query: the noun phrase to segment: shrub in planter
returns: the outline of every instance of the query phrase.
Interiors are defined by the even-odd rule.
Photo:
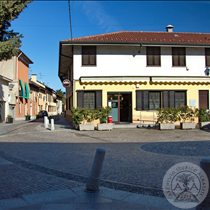
[[[181,122],[181,128],[184,129],[195,129],[196,125],[195,121],[194,123],[193,120],[194,122],[196,115],[197,117],[197,112],[198,110],[188,106],[184,106],[179,108],[180,110],[180,114],[181,120],[184,122]],[[191,122],[186,122],[186,121],[190,121]]]
[[[39,119],[39,114],[36,114],[36,119]]]
[[[175,129],[175,124],[173,123],[180,120],[179,113],[179,109],[177,108],[173,108],[167,107],[165,108],[158,108],[157,111],[158,112],[157,115],[157,123],[161,124],[160,125],[160,129],[162,130],[163,129]]]
[[[197,111],[197,115],[199,119],[200,124],[200,128],[203,129],[209,129],[210,127],[210,113],[208,109],[206,108],[201,108]]]
[[[11,115],[7,115],[6,122],[7,123],[13,123],[13,119]]]
[[[26,121],[30,120],[30,118],[31,116],[27,114],[26,116],[25,114],[25,119]]]

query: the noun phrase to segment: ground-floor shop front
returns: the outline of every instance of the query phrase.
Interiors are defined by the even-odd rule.
[[[210,81],[209,77],[199,77],[183,78],[179,77],[175,78],[169,78],[151,77],[145,78],[138,77],[136,78],[108,78],[102,81],[98,78],[91,81],[91,78],[74,81],[72,90],[67,94],[66,103],[66,114],[68,119],[70,120],[70,109],[73,107],[81,107],[95,109],[99,106],[109,106],[113,108],[110,114],[114,123],[136,123],[150,118],[153,122],[156,115],[157,108],[172,107],[180,107],[186,105],[197,108],[206,107],[204,108],[209,108],[209,95]]]

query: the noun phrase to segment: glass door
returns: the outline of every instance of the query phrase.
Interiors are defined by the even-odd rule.
[[[110,115],[111,117],[112,115],[112,122],[117,123],[121,122],[120,121],[120,116],[119,111],[120,109],[119,96],[118,94],[108,94],[108,106],[112,108]]]

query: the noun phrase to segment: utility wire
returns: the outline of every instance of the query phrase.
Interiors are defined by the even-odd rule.
[[[71,9],[70,0],[68,0],[69,13],[70,27],[70,31],[71,41],[73,37],[72,34],[72,27],[71,14]]]

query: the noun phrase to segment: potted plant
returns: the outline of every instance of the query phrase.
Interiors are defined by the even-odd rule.
[[[165,108],[158,108],[157,111],[158,112],[157,115],[157,123],[159,123],[159,128],[160,130],[171,129],[175,129],[175,122],[180,120],[179,116],[178,112],[179,114],[179,109],[177,108],[173,108],[167,107]]]
[[[79,124],[81,124],[81,122],[82,122],[84,118],[82,113],[81,112],[81,108],[78,108],[72,107],[71,112],[71,118],[73,122],[74,126],[75,129],[79,129]]]
[[[96,111],[97,115],[97,118],[100,120],[100,124],[97,125],[97,130],[112,130],[113,128],[113,124],[111,123],[107,123],[107,119],[112,109],[111,107],[99,107]]]
[[[36,119],[39,119],[39,114],[36,114]]]
[[[25,120],[28,121],[30,120],[31,115],[27,114],[26,116],[25,114]]]
[[[80,111],[83,116],[83,124],[80,123],[79,126],[79,130],[94,130],[94,124],[91,124],[91,123],[94,119],[94,110],[92,110],[88,108],[82,108]]]
[[[197,110],[197,115],[199,119],[200,124],[200,128],[203,129],[209,129],[210,127],[210,113],[208,109],[206,108],[199,108],[201,109]]]
[[[180,115],[182,122],[180,123],[181,125],[181,129],[195,129],[196,125],[195,120],[195,118],[197,114],[197,110],[191,107],[187,106],[182,106],[184,107],[180,107]],[[187,121],[189,122],[186,122]]]
[[[13,119],[11,115],[7,115],[6,122],[7,123],[13,123]]]

